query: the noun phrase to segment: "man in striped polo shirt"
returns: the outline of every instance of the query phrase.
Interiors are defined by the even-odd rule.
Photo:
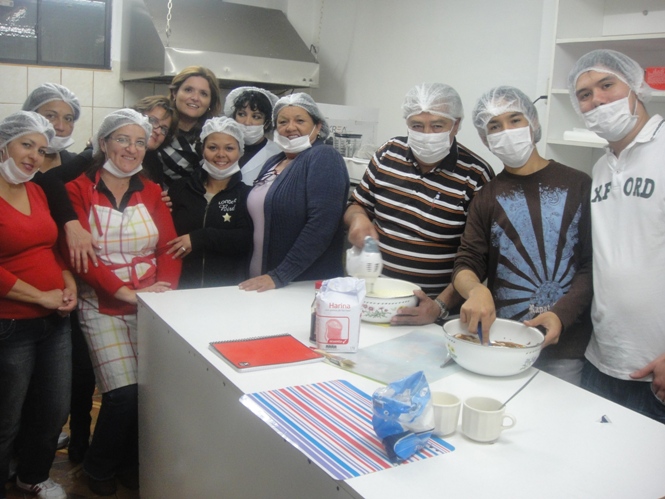
[[[491,167],[478,156],[457,142],[455,137],[459,130],[463,116],[463,107],[458,93],[447,84],[435,83],[417,85],[407,92],[402,108],[408,129],[408,137],[395,137],[380,147],[373,157],[345,213],[344,220],[349,230],[349,240],[354,246],[362,247],[365,235],[378,239],[384,263],[383,276],[407,280],[420,286],[424,292],[415,292],[420,301],[417,307],[403,309],[401,314],[392,320],[392,324],[427,324],[446,317],[449,309],[461,304],[461,297],[454,292],[451,281],[454,260],[465,226],[469,205],[476,192],[495,175]]]

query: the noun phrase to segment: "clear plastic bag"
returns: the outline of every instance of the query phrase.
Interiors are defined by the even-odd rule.
[[[407,459],[420,450],[425,447],[434,429],[434,416],[429,385],[423,372],[419,371],[407,377],[396,381],[384,387],[377,389],[373,395],[373,414],[372,421],[375,432],[382,441],[390,460],[396,463]]]

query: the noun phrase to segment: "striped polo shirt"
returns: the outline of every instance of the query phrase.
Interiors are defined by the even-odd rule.
[[[353,193],[353,201],[365,208],[375,225],[380,237],[380,247],[384,261],[383,276],[406,280],[418,285],[429,295],[437,295],[451,282],[454,260],[464,230],[470,202],[477,191],[494,176],[494,172],[486,162],[454,140],[450,152],[437,167],[426,174],[422,173],[417,160],[408,146],[406,137],[396,137],[384,144],[374,155],[360,183]]]

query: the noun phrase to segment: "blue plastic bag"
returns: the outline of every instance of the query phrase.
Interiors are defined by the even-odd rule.
[[[373,395],[373,414],[372,421],[374,430],[383,443],[390,460],[395,463],[406,459],[425,447],[434,429],[434,416],[429,385],[423,372],[419,371],[407,377],[391,383],[385,387],[377,389]]]

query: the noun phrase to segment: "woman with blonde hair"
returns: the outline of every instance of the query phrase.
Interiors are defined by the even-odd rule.
[[[174,77],[170,86],[170,96],[171,106],[175,110],[178,122],[178,129],[172,141],[163,147],[162,160],[164,164],[164,182],[168,186],[177,179],[190,176],[194,169],[199,168],[202,157],[200,134],[205,121],[220,114],[221,107],[220,94],[217,79],[213,72],[204,67],[196,66],[191,66],[184,69]]]

